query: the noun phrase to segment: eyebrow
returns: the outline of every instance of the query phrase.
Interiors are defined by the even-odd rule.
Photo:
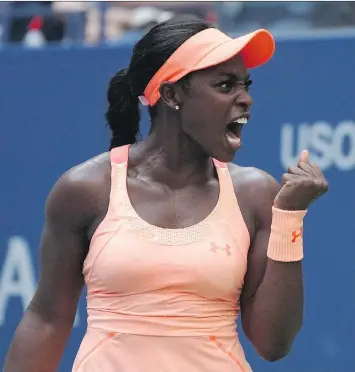
[[[244,81],[250,80],[250,74],[243,78],[241,78],[241,76],[236,74],[224,72],[221,72],[217,74],[219,75],[217,76],[221,77],[225,77],[224,76],[230,79],[234,80],[239,81],[243,80]]]

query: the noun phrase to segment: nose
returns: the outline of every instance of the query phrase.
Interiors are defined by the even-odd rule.
[[[237,105],[241,106],[247,111],[248,111],[253,102],[253,100],[250,94],[244,89],[237,95],[236,101]]]

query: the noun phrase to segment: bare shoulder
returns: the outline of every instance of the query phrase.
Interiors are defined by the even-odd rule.
[[[109,153],[103,153],[76,166],[70,169],[60,177],[53,187],[47,199],[46,208],[46,216],[55,222],[59,222],[63,224],[71,223],[74,229],[76,227],[80,228],[89,227],[91,222],[94,220],[108,200],[110,189],[110,164]]]
[[[233,182],[235,189],[239,193],[241,193],[252,196],[254,198],[256,197],[255,193],[261,196],[265,197],[271,195],[275,196],[280,189],[280,185],[278,181],[272,176],[266,172],[260,169],[253,167],[243,167],[229,162],[228,166]]]
[[[280,183],[272,176],[264,171],[254,167],[242,167],[229,162],[228,166],[231,176],[240,209],[249,231],[251,237],[255,236],[256,233],[259,226],[267,224],[271,221],[271,215],[272,207],[275,197],[280,189]]]

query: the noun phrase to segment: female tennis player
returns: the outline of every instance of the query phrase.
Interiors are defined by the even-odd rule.
[[[85,283],[87,287],[88,328],[73,365],[74,372],[251,372],[236,331],[236,318],[241,313],[243,329],[261,357],[271,362],[287,356],[302,324],[303,294],[302,282],[303,220],[311,203],[327,191],[328,185],[319,168],[309,162],[307,151],[303,151],[298,162],[283,175],[281,184],[263,171],[229,163],[241,145],[241,134],[250,117],[251,98],[249,91],[251,82],[248,70],[266,63],[273,56],[275,45],[273,38],[266,30],[259,30],[233,40],[208,23],[191,15],[172,19],[155,27],[135,45],[129,67],[118,72],[112,79],[109,86],[107,119],[112,131],[111,150],[73,168],[62,176],[49,195],[46,207],[46,219],[41,245],[41,273],[38,288],[16,332],[6,360],[5,372],[51,372],[57,370],[72,326],[79,297]],[[147,139],[136,142],[139,125],[139,102],[150,107],[151,129]]]

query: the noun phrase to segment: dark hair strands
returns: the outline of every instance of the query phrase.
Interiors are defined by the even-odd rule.
[[[197,33],[216,26],[194,15],[184,15],[175,17],[152,28],[142,39],[138,41],[134,47],[130,63],[128,68],[122,69],[115,75],[110,80],[107,96],[109,106],[105,116],[112,133],[110,149],[128,144],[136,143],[139,132],[140,113],[138,96],[142,95],[147,85],[155,74],[166,61],[184,42]],[[149,107],[149,113],[152,118],[156,113],[156,107]],[[186,85],[186,78],[181,81]]]

